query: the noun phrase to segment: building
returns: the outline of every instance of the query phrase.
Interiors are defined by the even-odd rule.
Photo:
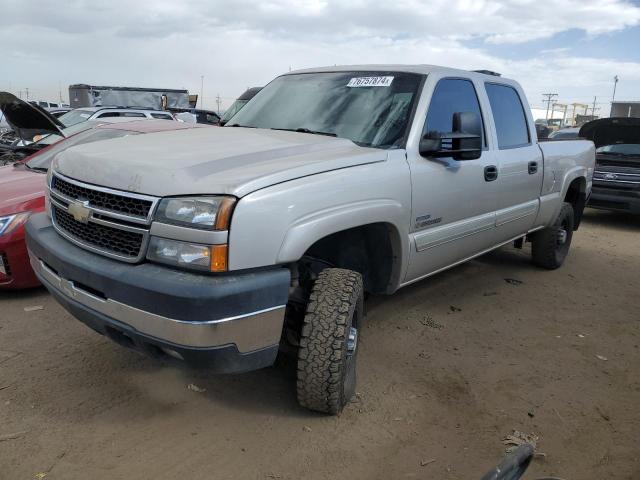
[[[611,110],[610,117],[635,117],[640,118],[640,101],[613,101],[611,106]]]

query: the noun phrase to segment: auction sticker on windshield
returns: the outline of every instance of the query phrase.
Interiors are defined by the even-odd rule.
[[[348,87],[389,87],[391,84],[394,78],[393,76],[378,76],[376,77],[359,77],[351,78],[347,86]]]

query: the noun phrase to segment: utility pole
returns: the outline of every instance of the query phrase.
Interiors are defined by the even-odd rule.
[[[221,98],[219,94],[217,94],[216,98],[217,110],[218,115],[220,112]]]
[[[28,87],[25,88],[26,94],[26,99],[28,102],[29,98],[29,91]]]
[[[612,99],[612,103],[611,107],[610,116],[614,115],[613,114],[613,106],[615,99],[616,89],[619,78],[616,74],[614,77],[614,85]]]
[[[200,101],[200,105],[201,109],[204,109],[203,100],[204,100],[203,91],[203,83],[204,77],[205,76],[201,75],[201,84]]]
[[[594,98],[592,106],[592,116],[596,117],[595,116],[596,106],[597,101],[597,97],[595,95]],[[598,110],[600,109],[598,108],[597,108]]]
[[[549,109],[551,105],[551,104],[558,95],[559,94],[553,93],[546,93],[541,96],[546,97],[546,100],[543,100],[543,103],[547,102],[547,108],[546,115],[545,119],[548,120],[549,116]]]

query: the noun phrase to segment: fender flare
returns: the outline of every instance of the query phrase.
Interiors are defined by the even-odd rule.
[[[290,226],[285,235],[277,257],[277,263],[283,264],[298,261],[311,246],[318,241],[334,233],[372,224],[387,224],[390,229],[392,248],[397,259],[394,263],[391,284],[396,288],[405,271],[408,260],[409,251],[406,208],[400,203],[391,199],[377,199],[348,204],[319,211],[300,218]]]

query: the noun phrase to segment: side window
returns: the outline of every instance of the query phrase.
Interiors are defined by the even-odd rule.
[[[156,119],[173,120],[173,118],[171,115],[167,114],[151,113],[151,116]]]
[[[101,114],[96,118],[103,118],[118,117],[120,116],[120,112],[106,112]]]
[[[451,132],[453,129],[453,114],[457,112],[472,112],[477,113],[482,123],[482,117],[479,103],[473,83],[469,80],[461,79],[444,79],[439,81],[435,88],[429,107],[425,124],[423,131],[423,135],[430,132]],[[483,136],[482,141],[484,148],[485,142],[484,124],[482,125]]]
[[[123,112],[122,111],[121,116],[126,117],[137,117],[146,118],[146,116],[144,113],[132,112]]]
[[[516,90],[510,86],[490,83],[485,86],[490,103],[493,117],[496,127],[498,142],[498,148],[503,149],[524,146],[530,143],[530,137],[525,112],[520,98]]]

